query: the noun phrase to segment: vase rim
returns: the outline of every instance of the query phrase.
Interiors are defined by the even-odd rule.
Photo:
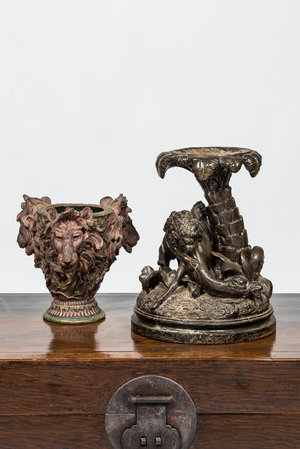
[[[94,218],[109,215],[113,212],[112,208],[100,205],[93,204],[73,203],[58,203],[54,204],[48,204],[44,206],[37,210],[37,213],[41,215],[46,215],[49,209],[54,207],[59,215],[65,211],[68,208],[74,209],[79,212],[83,210],[86,206],[92,209]]]
[[[239,147],[212,146],[207,147],[190,147],[178,149],[173,150],[166,152],[167,154],[171,153],[177,154],[184,153],[188,155],[198,155],[203,157],[208,156],[228,156],[243,155],[243,154],[255,152],[255,151],[247,148]]]

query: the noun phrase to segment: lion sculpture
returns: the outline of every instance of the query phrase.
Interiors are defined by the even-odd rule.
[[[256,281],[247,279],[240,265],[232,261],[222,254],[214,251],[214,244],[206,216],[204,204],[200,201],[194,205],[191,211],[172,212],[165,224],[164,228],[165,236],[159,250],[159,258],[160,272],[146,269],[140,278],[144,289],[149,291],[149,279],[155,285],[153,278],[164,281],[171,259],[177,259],[178,267],[171,281],[166,282],[167,288],[164,293],[152,302],[151,309],[155,310],[176,290],[183,279],[187,276],[196,286],[191,294],[194,298],[205,292],[214,297],[244,297],[260,297],[262,286]]]

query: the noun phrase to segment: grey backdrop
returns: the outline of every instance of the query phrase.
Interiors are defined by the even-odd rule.
[[[188,209],[204,195],[192,174],[177,168],[170,170],[162,181],[155,171],[155,161],[159,152],[193,146],[240,146],[256,150],[263,155],[263,165],[257,178],[251,179],[245,169],[232,177],[233,192],[245,222],[251,244],[264,246],[266,256],[263,274],[273,280],[275,292],[299,292],[298,256],[299,252],[299,159],[300,2],[296,0],[153,0],[149,1],[133,0],[37,0],[1,0],[0,5],[0,70],[1,225],[0,292],[47,292],[41,270],[34,269],[33,260],[16,243],[18,228],[15,218],[20,209],[23,193],[38,197],[47,195],[55,202],[75,202],[98,203],[101,197],[123,193],[128,199],[134,223],[140,234],[140,241],[130,256],[123,250],[102,283],[103,292],[127,292],[140,290],[138,278],[143,265],[156,266],[157,251],[161,241],[163,224],[172,210]]]

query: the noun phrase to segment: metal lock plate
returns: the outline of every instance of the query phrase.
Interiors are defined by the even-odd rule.
[[[107,434],[114,449],[137,449],[141,448],[156,449],[188,449],[192,442],[196,432],[197,421],[196,408],[191,398],[184,388],[172,380],[161,376],[144,376],[132,380],[123,385],[114,395],[107,406],[105,420]]]

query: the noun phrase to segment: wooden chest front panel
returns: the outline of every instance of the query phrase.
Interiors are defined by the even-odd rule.
[[[300,297],[295,295],[275,296],[273,300],[277,322],[277,333],[266,338],[248,343],[211,346],[173,344],[147,339],[130,331],[130,316],[136,295],[99,295],[97,299],[108,316],[103,322],[80,326],[64,326],[44,322],[41,317],[50,300],[49,295],[2,295],[1,300],[5,302],[0,318],[0,337],[0,448],[31,448],[48,449],[111,448],[105,432],[105,410],[110,399],[117,389],[126,382],[136,377],[151,374],[165,376],[177,382],[185,388],[194,401],[198,416],[197,434],[191,448],[198,449],[210,449],[297,448],[300,440]]]

